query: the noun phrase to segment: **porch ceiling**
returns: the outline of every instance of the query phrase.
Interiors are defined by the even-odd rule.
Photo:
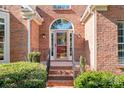
[[[107,11],[107,6],[109,5],[91,5],[87,6],[87,7],[83,15],[80,20],[82,22],[80,23],[85,23],[85,22],[88,18],[93,12],[93,11],[97,10],[95,11]]]
[[[42,23],[44,20],[43,19],[36,10],[36,7],[34,6],[22,6],[22,12],[23,18],[26,18],[34,20],[37,24],[42,25]]]

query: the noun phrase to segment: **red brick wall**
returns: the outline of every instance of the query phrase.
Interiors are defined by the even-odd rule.
[[[16,5],[12,6],[13,5],[9,6],[6,6],[10,13],[10,58],[11,62],[17,61],[24,60],[26,59],[27,51],[27,30],[26,26],[27,24],[26,20],[23,20],[22,17],[21,10],[21,6],[14,6]]]
[[[31,23],[31,51],[39,51],[39,26],[36,22],[32,20]]]
[[[118,40],[117,25],[117,21],[120,20],[124,20],[124,6],[108,6],[108,10],[103,12],[97,12],[97,70],[102,70],[109,71],[119,74],[123,71],[122,70],[117,68],[118,66]]]
[[[43,5],[38,7],[37,6],[37,10],[44,19],[44,21],[42,25],[41,27],[40,25],[40,34],[39,32],[40,38],[40,48],[41,52],[43,50],[45,50],[49,48],[49,27],[50,25],[55,19],[60,18],[64,18],[72,22],[74,26],[75,34],[75,53],[76,59],[79,59],[79,55],[85,54],[84,53],[84,28],[80,21],[81,16],[85,8],[85,6],[74,6],[70,7],[73,9],[65,11],[61,10],[62,11],[53,10],[53,6],[47,5],[48,6],[44,5]],[[42,34],[46,34],[46,38],[44,39],[42,38]],[[43,58],[44,57],[44,53],[42,53]],[[80,35],[80,36],[78,35],[79,33]],[[45,55],[47,54],[46,52]]]

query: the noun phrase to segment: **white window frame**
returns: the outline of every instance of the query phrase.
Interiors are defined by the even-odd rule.
[[[69,6],[69,8],[56,8],[54,6],[57,6],[57,5],[53,5],[53,10],[70,10],[71,9],[71,5],[68,5]],[[61,7],[62,5],[60,5]],[[59,6],[59,5],[58,5]],[[64,5],[63,6],[64,6]]]
[[[10,17],[8,12],[6,12],[0,11],[0,18],[3,18],[5,21],[5,23],[3,23],[5,26],[5,30],[4,37],[5,35],[4,41],[5,39],[4,44],[4,61],[3,59],[2,63],[10,63],[10,19],[9,21]]]

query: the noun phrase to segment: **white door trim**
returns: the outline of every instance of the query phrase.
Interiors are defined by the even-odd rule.
[[[55,57],[55,54],[52,56],[51,54],[53,53],[51,51],[52,50],[52,46],[51,46],[51,33],[55,32],[55,30],[58,30],[59,31],[59,30],[65,31],[66,30],[67,31],[67,30],[72,32],[72,55],[74,55],[74,33],[75,33],[74,26],[73,23],[69,20],[65,18],[58,18],[52,21],[51,24],[49,25],[49,49],[50,49],[50,56],[51,56],[51,60],[54,60],[55,58],[54,57]],[[63,19],[71,23],[72,26],[72,29],[51,29],[51,27],[53,25],[54,22],[60,19]],[[68,58],[68,60],[72,60],[72,56]],[[55,38],[55,35],[54,35],[54,38]],[[54,49],[55,52],[55,49]],[[70,38],[69,39],[70,39]],[[70,53],[69,54],[70,54]],[[54,57],[53,57],[54,56]]]
[[[57,58],[56,53],[57,52],[56,49],[55,45],[56,43],[56,35],[58,31],[58,33],[61,32],[67,32],[67,58],[63,59],[66,60],[64,59],[71,60],[72,60],[72,56],[70,56],[70,33],[72,33],[72,52],[74,49],[74,39],[73,41],[74,37],[74,34],[73,36],[74,32],[73,30],[53,30],[51,31],[50,32],[50,44],[49,42],[50,46],[50,47],[52,51],[51,41],[52,43],[51,39],[51,35],[53,32],[53,40],[54,38],[53,42],[54,44],[53,45],[54,49],[53,53],[54,52],[53,54],[55,55],[51,56],[51,60],[57,60],[55,59],[59,60],[63,60],[60,58],[61,59]],[[73,53],[74,55],[74,52]],[[50,54],[51,54],[51,53],[50,52]]]

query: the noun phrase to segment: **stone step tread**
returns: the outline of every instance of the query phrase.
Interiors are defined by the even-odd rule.
[[[48,80],[48,83],[72,83],[73,85],[73,80]]]
[[[74,88],[74,86],[72,85],[48,85],[47,88]]]
[[[73,73],[55,73],[51,72],[53,73],[49,73],[49,76],[73,76]]]
[[[72,62],[72,60],[51,60],[51,62]]]
[[[71,69],[49,69],[49,71],[60,71],[64,72],[62,71],[68,72],[72,71],[73,73],[73,70]]]
[[[49,74],[48,77],[73,77],[73,74]]]
[[[71,74],[49,74],[48,78],[49,77],[73,77],[73,73]]]
[[[51,70],[50,69],[49,74],[73,74],[73,71],[71,70]]]
[[[75,88],[72,86],[49,86],[46,88]]]
[[[49,75],[48,80],[73,80],[73,76],[50,76]]]
[[[48,86],[73,86],[73,80],[48,80]]]
[[[50,69],[49,72],[62,72],[60,73],[65,72],[73,72],[73,70],[69,69],[66,70],[60,69],[55,70],[57,69]]]
[[[75,88],[72,86],[49,86],[46,88]]]
[[[50,70],[52,69],[59,70],[57,69],[68,70],[66,69],[70,70],[73,70],[72,66],[52,66],[51,65]]]
[[[51,67],[71,67],[73,66],[67,65],[51,65]]]
[[[52,81],[48,81],[48,84],[56,85],[54,84],[58,85],[57,84],[69,85],[73,85],[73,81],[71,82],[60,82]]]
[[[49,81],[52,82],[73,82],[73,80],[48,80],[49,83]]]

